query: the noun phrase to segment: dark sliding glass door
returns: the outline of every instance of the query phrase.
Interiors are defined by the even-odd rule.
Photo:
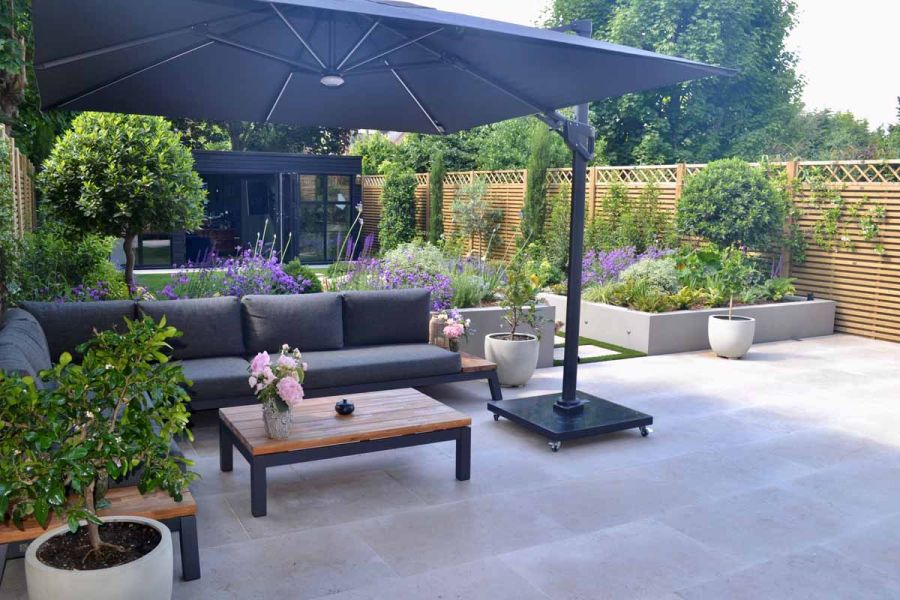
[[[329,262],[337,260],[353,222],[352,176],[299,174],[291,176],[290,192],[285,184],[286,177],[282,179],[285,207],[284,235],[290,234],[292,239],[290,255],[298,256],[303,263]]]

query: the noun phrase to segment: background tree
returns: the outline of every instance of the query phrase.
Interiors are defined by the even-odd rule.
[[[126,258],[125,281],[132,288],[134,283],[134,242],[138,234],[148,231],[192,230],[202,223],[205,194],[200,176],[193,170],[193,157],[166,120],[158,117],[101,113],[82,113],[73,122],[73,127],[58,140],[38,179],[48,215],[76,233],[95,233],[123,238]]]
[[[509,170],[525,168],[529,159],[533,137],[537,128],[547,128],[543,123],[532,117],[523,117],[485,126],[480,129],[482,133],[478,142],[475,158],[476,170]],[[560,136],[550,136],[548,152],[548,163],[551,168],[565,167],[571,164],[571,155]]]
[[[526,186],[521,227],[523,245],[540,240],[543,235],[544,224],[547,214],[547,172],[551,162],[552,134],[545,125],[534,128],[530,145],[530,154],[527,165]]]
[[[231,151],[242,151],[283,152],[318,154],[324,155],[345,153],[350,143],[350,130],[322,127],[299,127],[281,124],[228,121],[220,124],[228,132],[231,142]]]
[[[581,18],[593,18],[596,38],[738,69],[737,76],[709,78],[594,103],[591,109],[591,119],[611,164],[702,162],[736,154],[755,159],[770,141],[780,139],[782,126],[798,112],[800,83],[794,69],[797,60],[785,47],[785,40],[795,21],[795,3],[791,0],[716,0],[554,0],[547,19],[550,26]]]
[[[391,163],[397,162],[398,152],[397,147],[385,134],[378,132],[361,134],[354,140],[349,149],[349,155],[362,157],[362,175],[374,175],[383,174],[384,169]]]
[[[415,206],[415,193],[417,185],[415,173],[404,166],[395,164],[388,168],[382,194],[382,214],[379,226],[379,245],[383,251],[388,251],[403,243],[412,241],[416,235]]]
[[[446,172],[443,155],[439,150],[432,160],[429,182],[430,216],[428,230],[428,241],[434,244],[439,243],[444,233],[443,222],[443,182]]]

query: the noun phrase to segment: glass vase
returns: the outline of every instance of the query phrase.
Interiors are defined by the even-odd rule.
[[[450,338],[447,340],[448,344],[448,349],[453,352],[459,352],[459,338]]]
[[[288,439],[291,435],[293,420],[293,415],[290,406],[285,410],[281,410],[269,402],[263,405],[263,415],[267,435],[270,439],[283,440]]]

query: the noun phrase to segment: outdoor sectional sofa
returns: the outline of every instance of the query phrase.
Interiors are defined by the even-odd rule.
[[[490,373],[463,373],[459,354],[428,344],[430,297],[428,290],[395,290],[372,292],[323,293],[310,295],[225,297],[191,300],[133,302],[55,303],[24,302],[21,308],[7,311],[0,334],[0,370],[24,372],[36,376],[63,352],[69,352],[78,360],[77,346],[91,338],[94,331],[123,327],[123,319],[145,314],[157,320],[163,316],[184,335],[172,341],[172,358],[181,362],[187,379],[191,380],[192,411],[256,403],[248,384],[248,359],[262,351],[276,354],[284,343],[300,349],[309,368],[304,386],[307,398],[436,384],[469,379],[489,379],[493,399],[500,399],[500,388]]]

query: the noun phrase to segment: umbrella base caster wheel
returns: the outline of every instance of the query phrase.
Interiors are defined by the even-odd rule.
[[[653,430],[645,426],[641,426],[643,427],[640,427],[640,432],[642,437],[648,437],[649,435],[652,431]]]
[[[500,416],[499,414],[495,414],[493,415],[494,421],[498,421],[500,420]]]
[[[557,452],[558,452],[561,447],[561,442],[557,441],[552,441],[548,443],[548,444],[552,452],[556,453]]]

